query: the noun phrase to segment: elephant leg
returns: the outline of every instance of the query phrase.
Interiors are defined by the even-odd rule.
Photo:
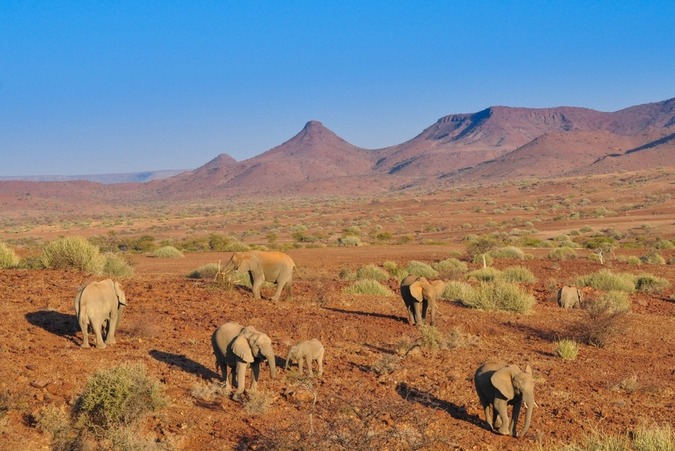
[[[115,309],[108,321],[108,331],[107,331],[105,343],[111,345],[116,343],[115,335],[117,320],[117,312]]]
[[[308,369],[308,373],[310,377],[313,377],[312,362],[312,360],[310,356],[307,356],[306,358]]]
[[[494,409],[491,409],[491,408],[490,404],[483,404],[484,414],[487,422],[490,427],[491,430],[494,430],[494,418],[493,420]]]
[[[430,301],[428,306],[430,319],[430,325],[434,326],[436,322],[435,318],[436,316],[436,305],[434,301]]]
[[[507,400],[495,400],[494,408],[499,418],[495,418],[495,426],[500,434],[505,435],[509,435],[509,426],[510,424],[508,416],[508,411]]]
[[[230,369],[229,374],[228,371],[228,366],[219,363],[225,382],[225,386],[226,390],[230,390],[232,387],[232,379],[234,371],[234,369]]]
[[[410,304],[406,303],[406,309],[408,316],[408,322],[410,325],[414,325],[415,324],[414,311],[413,305],[412,303]]]
[[[253,392],[257,391],[257,385],[260,373],[260,363],[256,362],[255,362],[251,365],[252,371],[252,375],[250,387],[249,391]]]
[[[280,282],[277,282],[277,287],[276,291],[274,295],[271,299],[276,302],[277,301],[281,298],[280,297],[282,291],[284,287],[284,284]]]
[[[415,302],[414,304],[415,320],[415,324],[418,325],[424,325],[424,320],[422,314],[422,303],[420,302]]]
[[[298,371],[301,376],[303,373],[304,356],[298,356],[297,360],[298,362]]]
[[[80,329],[81,329],[83,336],[83,341],[81,345],[82,348],[89,348],[90,346],[89,341],[88,324],[89,326],[88,321],[86,317],[82,316],[79,320]]]
[[[321,356],[317,359],[318,365],[318,376],[321,377],[323,373],[323,356]]]
[[[94,332],[96,340],[96,348],[101,349],[105,349],[106,345],[104,341],[103,340],[102,335],[103,321],[95,320],[91,322]]]
[[[236,400],[240,398],[244,391],[245,385],[245,376],[247,364],[243,362],[237,362],[236,367],[236,383],[237,389],[232,398]]]
[[[255,278],[251,274],[251,278],[253,282],[252,285],[252,290],[255,299],[261,299],[261,292],[260,294],[261,287],[263,283],[264,282],[263,277],[259,277]]]

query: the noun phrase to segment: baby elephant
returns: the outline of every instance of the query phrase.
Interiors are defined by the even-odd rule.
[[[578,307],[581,307],[583,300],[583,292],[576,287],[572,286],[564,286],[559,289],[557,297],[558,303],[560,307],[567,309]]]
[[[315,338],[310,340],[304,341],[297,344],[290,348],[287,359],[286,360],[285,369],[288,369],[289,363],[292,359],[296,360],[298,363],[299,372],[302,376],[303,370],[303,359],[307,362],[309,376],[313,376],[312,367],[312,361],[315,360],[318,362],[318,376],[322,376],[323,370],[324,347],[318,339]]]

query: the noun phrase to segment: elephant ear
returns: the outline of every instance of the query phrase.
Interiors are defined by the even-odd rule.
[[[231,347],[234,354],[247,363],[252,363],[254,360],[250,345],[247,337],[243,335],[239,335],[233,342]]]
[[[491,377],[491,381],[494,387],[508,400],[513,399],[515,395],[514,390],[512,378],[512,370],[511,365],[504,367],[494,373]]]
[[[424,288],[418,281],[410,285],[410,293],[418,302],[422,302],[423,300]]]
[[[115,281],[113,284],[114,291],[119,303],[124,306],[128,305],[127,304],[126,298],[124,293],[119,283]]]
[[[527,365],[525,371],[525,373],[532,375],[532,370],[530,366],[531,365]]]

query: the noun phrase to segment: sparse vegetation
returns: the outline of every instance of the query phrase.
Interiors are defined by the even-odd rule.
[[[629,292],[634,292],[635,290],[634,276],[629,274],[618,274],[614,273],[609,270],[604,269],[592,274],[582,276],[577,279],[576,285],[581,286],[589,286],[599,290],[603,290],[608,291],[612,290]]]
[[[2,242],[0,242],[0,269],[4,269],[11,268],[18,266],[20,262],[20,259],[13,249],[10,248]]]
[[[430,265],[426,263],[419,261],[413,260],[408,263],[405,269],[408,274],[418,276],[422,276],[428,278],[433,278],[438,276],[438,272]]]
[[[564,360],[575,360],[578,354],[579,350],[577,342],[573,340],[569,339],[562,339],[556,342],[556,351],[559,356]]]
[[[219,269],[217,264],[213,263],[208,263],[210,264],[203,265],[195,269],[188,273],[187,278],[196,279],[213,279],[217,274]]]
[[[573,248],[567,247],[560,247],[551,250],[548,254],[548,259],[555,260],[559,261],[571,259],[577,257],[577,253]]]
[[[389,288],[383,285],[376,280],[366,279],[361,279],[363,280],[358,280],[351,285],[344,289],[347,294],[365,295],[392,296],[395,294]]]
[[[384,281],[389,279],[389,273],[383,269],[373,264],[370,264],[365,266],[358,268],[356,272],[356,279],[359,280],[366,279],[370,279],[380,281]]]
[[[437,271],[440,277],[452,278],[457,277],[467,272],[468,269],[467,264],[453,257],[447,259],[436,262],[432,264],[432,268]]]
[[[504,280],[508,282],[519,283],[531,283],[536,282],[537,279],[529,269],[523,266],[512,266],[514,267],[509,267],[503,270],[500,277]]]
[[[481,282],[479,286],[464,294],[464,298],[459,301],[466,306],[483,310],[500,310],[521,313],[528,313],[536,302],[533,296],[525,292],[517,285],[502,281],[495,281],[493,282]]]
[[[153,256],[157,258],[183,258],[184,256],[183,252],[182,252],[173,246],[167,245],[169,246],[164,246],[159,248],[153,252]]]
[[[99,252],[99,249],[91,244],[86,239],[79,237],[66,237],[49,242],[45,247],[41,256],[41,262],[44,267],[50,269],[68,269],[97,274],[101,274],[104,266],[104,259]]]
[[[125,258],[117,254],[111,253],[106,253],[103,255],[104,263],[102,273],[109,276],[118,278],[127,277],[131,277],[133,274],[133,269],[126,260]]]
[[[654,294],[655,293],[660,293],[666,290],[670,286],[670,282],[666,279],[648,274],[641,274],[635,277],[635,285],[638,292]]]

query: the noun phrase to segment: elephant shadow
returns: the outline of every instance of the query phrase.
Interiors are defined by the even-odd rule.
[[[452,417],[479,426],[484,427],[484,423],[479,416],[467,413],[466,408],[455,404],[451,402],[442,400],[427,392],[419,390],[406,383],[399,383],[396,387],[396,392],[404,399],[409,402],[418,403],[426,407],[447,412]]]
[[[189,358],[184,355],[166,352],[154,349],[149,352],[150,356],[159,361],[180,369],[185,372],[199,376],[204,379],[219,379],[220,375],[216,372]]]
[[[555,342],[559,339],[561,334],[553,330],[549,330],[536,328],[528,325],[509,322],[508,321],[505,325],[510,328],[529,336],[534,336],[541,340],[549,342]]]
[[[64,337],[77,344],[75,338],[76,334],[79,330],[76,315],[66,314],[53,310],[39,310],[41,311],[29,312],[24,316],[30,324],[41,328],[55,335]]]
[[[325,310],[329,310],[335,312],[348,314],[365,316],[372,317],[385,318],[390,319],[401,322],[408,323],[407,319],[401,316],[371,312],[358,311],[348,310],[330,307],[323,307]]]

